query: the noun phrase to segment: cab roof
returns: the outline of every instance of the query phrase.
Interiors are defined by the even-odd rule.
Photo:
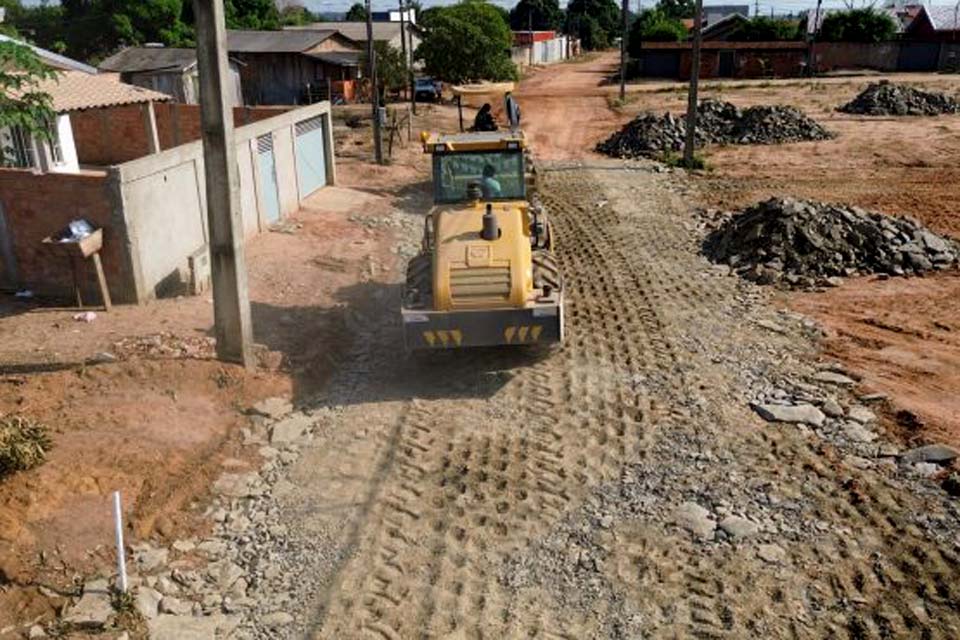
[[[472,132],[452,134],[441,134],[425,132],[421,136],[425,153],[433,153],[437,151],[453,152],[460,151],[485,151],[515,149],[526,149],[526,140],[522,131],[515,131],[505,130],[490,132]]]

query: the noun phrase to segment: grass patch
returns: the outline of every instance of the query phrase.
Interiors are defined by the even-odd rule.
[[[623,99],[620,98],[618,94],[608,94],[606,97],[608,108],[618,113],[622,113],[628,106],[638,101],[639,96],[636,94],[627,93]]]
[[[682,168],[692,170],[709,171],[710,167],[702,154],[694,153],[692,161],[688,164],[685,160],[682,154],[670,151],[666,151],[659,155],[656,159],[667,166],[675,168]]]
[[[7,416],[0,419],[0,478],[17,472],[26,470],[36,467],[44,461],[47,453],[52,448],[52,441],[46,427],[27,418],[20,416]]]

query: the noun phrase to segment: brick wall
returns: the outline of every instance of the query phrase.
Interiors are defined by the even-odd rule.
[[[44,238],[57,232],[74,219],[83,218],[105,231],[101,257],[112,297],[118,302],[135,301],[135,288],[127,251],[126,232],[122,220],[116,220],[120,208],[114,206],[112,178],[107,173],[59,174],[36,174],[25,170],[0,169],[0,200],[11,237],[21,285],[44,295],[72,295],[73,287],[69,262],[58,250],[42,243]],[[88,260],[77,263],[85,300],[98,305],[100,298],[92,262]]]
[[[120,164],[149,154],[149,145],[145,129],[141,105],[124,105],[107,108],[72,112],[70,116],[80,164],[104,166]],[[154,107],[158,133],[161,149],[167,149],[199,139],[201,135],[200,106],[171,103],[156,103]],[[235,107],[234,112],[234,125],[238,127],[289,111],[292,107]]]

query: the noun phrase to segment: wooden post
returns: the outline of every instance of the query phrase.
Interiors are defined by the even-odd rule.
[[[231,88],[227,57],[224,6],[222,0],[194,0],[198,66],[201,90],[202,133],[206,187],[217,358],[253,367],[254,361],[252,351],[252,325],[244,253],[239,181],[231,105],[228,98]]]
[[[151,154],[159,153],[161,149],[156,122],[154,106],[152,100],[141,105],[141,111],[143,118],[143,125],[147,140],[149,152]]]
[[[374,145],[375,159],[378,164],[383,164],[382,139],[379,106],[379,95],[377,83],[376,60],[376,55],[373,36],[372,19],[372,5],[371,0],[365,0],[367,13],[366,18],[368,73],[371,85]]]
[[[95,252],[92,257],[104,306],[106,312],[110,312],[112,309],[112,302],[109,291],[99,252]]]
[[[686,137],[684,151],[684,163],[688,168],[693,166],[696,137],[695,139],[698,103],[698,84],[700,68],[700,54],[702,38],[702,0],[696,0],[694,23],[694,36],[690,82],[688,94],[688,106],[686,124]]]
[[[625,99],[625,87],[626,65],[627,61],[626,56],[627,47],[628,27],[629,0],[622,0],[622,30],[620,52],[620,80],[619,97],[622,103]]]

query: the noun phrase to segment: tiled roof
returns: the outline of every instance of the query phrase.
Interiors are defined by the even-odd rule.
[[[196,63],[196,50],[191,48],[155,47],[128,47],[102,61],[99,66],[100,70],[115,72],[136,72],[166,70],[184,70]]]
[[[95,108],[138,103],[169,101],[171,96],[144,88],[122,83],[117,78],[106,75],[91,75],[76,71],[67,71],[57,75],[55,79],[45,80],[39,84],[38,90],[48,93],[52,97],[54,109],[59,113]]]

